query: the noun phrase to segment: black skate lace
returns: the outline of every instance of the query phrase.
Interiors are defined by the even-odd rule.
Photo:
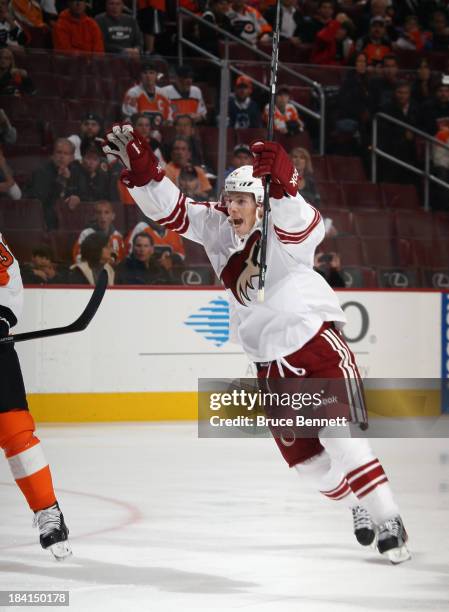
[[[372,529],[373,527],[371,518],[368,512],[364,508],[360,506],[355,506],[357,507],[352,508],[353,519],[354,525],[354,530],[363,529],[363,528]]]
[[[39,531],[42,536],[45,536],[54,531],[60,529],[61,523],[60,516],[61,518],[61,512],[58,507],[55,505],[51,507],[37,512],[36,511],[33,523],[33,527],[39,526]]]

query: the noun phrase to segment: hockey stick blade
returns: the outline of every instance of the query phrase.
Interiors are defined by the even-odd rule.
[[[104,268],[100,273],[99,277],[89,301],[81,315],[72,323],[66,326],[52,328],[30,332],[20,333],[15,335],[11,335],[0,339],[0,346],[6,344],[26,341],[71,333],[80,332],[87,328],[97,311],[103,299],[108,283],[108,275]]]

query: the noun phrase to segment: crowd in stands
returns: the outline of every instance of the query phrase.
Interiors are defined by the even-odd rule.
[[[176,48],[175,10],[163,0],[138,0],[136,16],[123,0],[87,1],[81,0],[0,0],[0,148],[0,220],[6,217],[1,203],[40,201],[43,227],[36,227],[36,243],[28,249],[23,278],[29,283],[93,283],[103,265],[107,267],[110,284],[174,284],[186,282],[185,270],[196,270],[195,282],[210,282],[214,275],[202,273],[207,263],[179,237],[141,217],[132,199],[119,181],[120,165],[102,152],[102,140],[112,122],[126,120],[147,140],[168,175],[190,198],[200,201],[220,195],[221,185],[217,184],[219,105],[219,70],[189,51],[182,65],[167,55],[167,47]],[[281,0],[281,59],[323,85],[326,98],[326,143],[329,160],[316,155],[317,127],[300,105],[317,110],[312,87],[280,73],[274,106],[274,137],[285,146],[302,178],[300,194],[323,213],[327,236],[316,258],[316,266],[334,286],[360,282],[344,268],[419,265],[414,242],[406,256],[401,239],[420,239],[420,235],[401,235],[391,202],[402,202],[409,187],[419,204],[424,194],[421,175],[385,159],[378,159],[377,185],[368,185],[373,119],[379,111],[408,125],[379,120],[378,144],[386,153],[422,170],[426,144],[411,127],[422,131],[444,144],[449,144],[449,6],[441,0],[407,3],[390,0]],[[180,5],[221,29],[221,33],[193,20],[186,34],[197,45],[219,57],[226,31],[253,47],[270,52],[276,5],[272,1],[180,0]],[[233,74],[227,112],[228,144],[225,176],[239,166],[253,163],[249,143],[265,136],[268,119],[268,96],[258,83],[269,83],[269,64],[253,60],[245,65],[246,54]],[[372,262],[362,243],[367,234],[359,230],[356,207],[389,209],[391,235],[395,234],[391,258]],[[430,204],[434,219],[447,228],[449,209],[449,191],[438,185],[430,185]],[[449,150],[435,142],[430,145],[430,168],[436,177],[449,182]],[[344,238],[350,236],[360,257],[347,257]],[[435,226],[425,240],[445,237]],[[389,196],[388,184],[396,184],[396,199]],[[449,285],[449,261],[440,262],[446,270]],[[20,242],[16,225],[11,234]],[[432,258],[423,265],[434,267]]]

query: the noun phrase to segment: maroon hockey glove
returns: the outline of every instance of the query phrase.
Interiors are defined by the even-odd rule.
[[[120,159],[127,169],[122,171],[120,179],[126,187],[142,186],[147,184],[152,180],[161,181],[165,174],[159,163],[158,159],[154,154],[149,145],[129,124],[114,125],[112,129],[105,137],[113,146],[105,145],[102,150],[107,154],[111,154]]]
[[[297,170],[283,147],[278,143],[268,141],[264,142],[257,141],[251,145],[251,150],[255,157],[253,168],[253,177],[263,178],[268,175],[271,175],[270,192],[270,197],[277,199],[281,199],[287,194],[293,197],[297,195],[300,176]]]

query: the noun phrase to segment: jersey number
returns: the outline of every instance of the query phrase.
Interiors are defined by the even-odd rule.
[[[4,243],[0,242],[0,266],[4,268],[7,268],[12,264],[14,260],[13,256]]]

